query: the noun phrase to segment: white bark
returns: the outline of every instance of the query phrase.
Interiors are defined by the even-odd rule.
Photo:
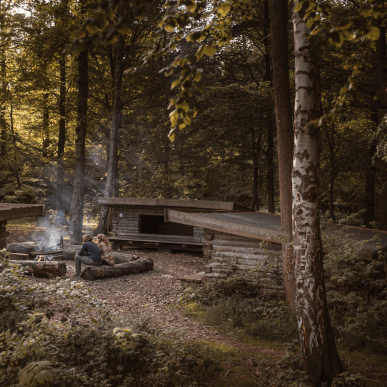
[[[296,286],[296,311],[299,334],[305,365],[312,385],[319,386],[321,382],[331,383],[333,377],[343,370],[336,348],[330,323],[326,300],[322,259],[322,250],[320,230],[319,205],[320,134],[318,126],[311,121],[317,119],[321,114],[319,75],[319,69],[317,59],[311,56],[307,36],[310,31],[302,17],[299,13],[293,13],[294,40],[295,50],[296,91],[294,121],[294,150],[292,180],[292,191],[293,199],[292,212]]]

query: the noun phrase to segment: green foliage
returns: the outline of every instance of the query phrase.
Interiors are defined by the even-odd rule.
[[[274,290],[279,288],[279,284],[282,280],[278,267],[280,260],[280,255],[275,253],[269,255],[257,270],[234,275],[227,278],[207,283],[204,287],[195,288],[189,287],[183,290],[179,299],[180,303],[187,305],[193,302],[200,302],[203,306],[205,323],[211,325],[218,325],[229,322],[233,327],[239,328],[250,336],[268,340],[275,340],[285,342],[297,338],[297,326],[294,316],[289,310],[283,297]],[[262,287],[266,287],[270,282],[273,289],[272,294],[261,293]]]
[[[347,292],[327,291],[327,297],[333,328],[340,345],[351,350],[366,350],[379,354],[387,354],[387,334],[385,328],[385,322],[387,318],[387,281],[385,272],[386,256],[382,254],[378,258],[368,261],[361,257],[361,252],[367,241],[352,243],[343,233],[335,237],[326,238],[325,245],[330,252],[324,257],[324,270],[330,274],[330,282],[346,285]],[[270,254],[256,270],[231,276],[226,279],[211,282],[200,288],[189,287],[182,291],[180,299],[181,304],[189,305],[193,302],[200,303],[207,324],[214,325],[228,323],[243,330],[248,335],[270,340],[289,341],[298,337],[296,322],[280,292],[283,288],[280,260],[280,254]],[[273,288],[273,294],[261,294],[262,287]]]
[[[387,334],[384,326],[387,316],[387,279],[384,268],[387,261],[385,256],[382,252],[378,258],[367,261],[362,257],[360,252],[367,241],[353,243],[342,235],[335,237],[327,238],[326,243],[330,252],[324,259],[324,269],[331,274],[331,281],[336,281],[345,285],[349,291],[345,295],[332,290],[327,294],[333,326],[342,345],[353,350],[361,350],[366,349],[374,353],[387,354]]]
[[[31,204],[35,204],[39,202],[44,196],[46,192],[40,188],[31,186],[26,184],[21,189],[17,189],[13,186],[6,190],[6,195],[1,202],[8,203],[16,203]]]
[[[32,285],[22,274],[22,270],[16,265],[8,263],[4,249],[1,253],[0,296],[0,385],[12,387],[21,386],[29,387],[46,386],[96,386],[140,386],[148,382],[163,386],[197,386],[214,373],[220,366],[210,358],[216,353],[205,346],[185,344],[178,340],[185,331],[173,329],[157,331],[152,327],[149,320],[138,320],[125,317],[112,317],[103,311],[103,304],[89,295],[88,291],[79,283],[66,280],[52,281],[50,285]],[[90,306],[99,308],[98,317],[82,321],[71,318],[70,309],[90,311]],[[68,323],[52,322],[52,316],[56,313],[49,307],[60,299],[60,307],[67,312],[67,318],[61,318]]]

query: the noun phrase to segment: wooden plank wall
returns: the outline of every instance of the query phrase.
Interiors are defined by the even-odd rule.
[[[139,224],[140,214],[131,212],[119,210],[120,211],[114,211],[113,216],[112,225],[113,223],[113,236],[133,236],[139,234]]]
[[[113,218],[112,222],[113,226],[113,236],[126,238],[135,237],[146,239],[153,236],[157,239],[163,240],[164,235],[168,240],[171,239],[176,240],[176,243],[187,244],[194,241],[197,242],[201,242],[203,235],[203,229],[198,227],[183,225],[175,223],[169,223],[157,224],[156,231],[146,230],[146,224],[143,229],[141,222],[141,216],[144,215],[160,216],[164,217],[164,208],[151,208],[144,206],[117,206],[113,208]]]
[[[267,255],[269,251],[281,251],[281,245],[272,243],[269,244],[266,250],[260,247],[260,240],[253,239],[219,232],[211,230],[203,229],[203,246],[204,254],[212,261],[205,268],[205,277],[210,278],[224,278],[238,271],[254,269]]]
[[[205,266],[204,281],[212,279],[226,278],[231,275],[241,271],[253,269],[266,257],[268,253],[283,250],[280,244],[271,243],[267,245],[267,250],[262,249],[260,246],[261,241],[218,232],[212,230],[204,229],[203,234],[203,249],[205,256],[209,258],[212,262]],[[325,281],[327,290],[334,290],[340,293],[345,294],[354,289],[344,283],[330,280],[330,274],[325,271]]]

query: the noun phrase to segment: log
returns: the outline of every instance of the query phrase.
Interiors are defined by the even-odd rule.
[[[29,255],[27,254],[11,253],[8,255],[8,259],[11,260],[27,260],[29,259]]]
[[[138,255],[122,253],[114,251],[115,264],[119,264],[134,261],[140,258],[139,257]],[[80,245],[65,245],[64,248],[63,255],[63,259],[66,260],[74,260],[75,255],[80,251],[82,246]]]
[[[28,254],[30,257],[31,252],[35,250],[38,250],[38,243],[36,242],[25,242],[21,243],[9,243],[7,246],[7,251],[11,253]]]
[[[88,266],[81,274],[81,278],[88,280],[94,280],[108,278],[118,277],[127,275],[131,274],[135,274],[151,270],[153,269],[153,260],[148,258],[144,258],[131,262],[124,263],[113,266]]]
[[[33,275],[40,278],[48,278],[61,277],[66,275],[66,265],[64,262],[46,261],[12,261],[8,261],[15,264],[16,264],[25,268],[25,274],[29,275]]]

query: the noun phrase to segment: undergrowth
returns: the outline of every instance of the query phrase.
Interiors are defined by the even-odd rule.
[[[386,274],[387,260],[385,255],[381,254],[370,261],[359,255],[367,241],[354,243],[346,238],[343,233],[333,237],[326,238],[325,245],[329,253],[324,256],[324,270],[330,274],[331,283],[345,285],[346,291],[331,290],[327,292],[328,305],[335,335],[339,345],[350,350],[366,350],[372,353],[387,355],[387,332],[386,328],[387,314],[387,283]],[[228,323],[244,332],[245,334],[267,340],[290,342],[298,337],[296,322],[292,312],[288,310],[283,294],[283,287],[281,269],[281,257],[279,253],[270,253],[260,266],[253,270],[234,275],[224,279],[210,282],[201,287],[189,287],[182,290],[179,301],[186,308],[194,303],[196,309],[200,309],[205,323],[211,325],[217,325]],[[270,295],[261,291],[265,288],[275,289]]]
[[[23,277],[21,268],[8,262],[5,251],[0,251],[0,265],[2,270],[0,276],[0,385],[10,387],[56,386],[60,387],[107,386],[199,386],[214,375],[220,366],[214,359],[219,358],[219,349],[208,346],[204,343],[195,345],[183,343],[177,339],[184,334],[183,330],[157,330],[149,320],[138,320],[127,317],[114,318],[104,311],[104,304],[92,297],[82,284],[65,280],[53,280],[49,286],[41,285],[33,285]],[[91,308],[99,310],[98,317],[92,317],[88,323],[71,318],[71,309],[80,309],[87,310]],[[59,298],[63,308],[70,315],[60,323],[52,321],[53,312],[49,305]]]

